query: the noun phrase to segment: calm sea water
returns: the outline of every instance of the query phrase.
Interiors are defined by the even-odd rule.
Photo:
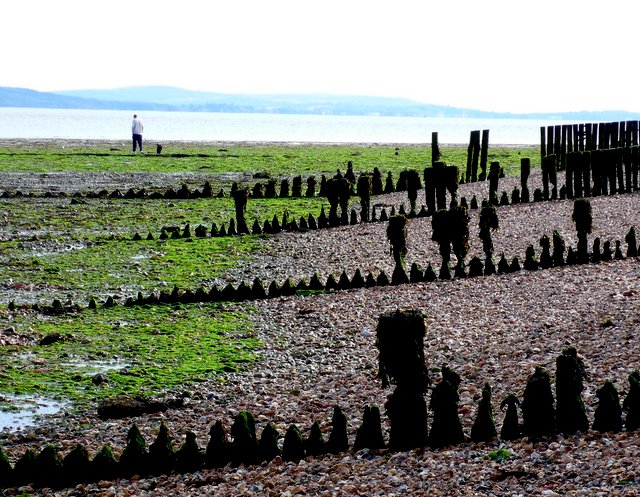
[[[490,144],[539,144],[540,126],[564,123],[559,121],[524,119],[485,119],[457,118],[305,115],[180,112],[148,111],[139,113],[145,125],[144,141],[157,142],[173,140],[184,141],[234,141],[364,143],[431,143],[431,132],[438,132],[439,142],[445,144],[468,144],[470,130],[490,129]],[[80,139],[130,140],[131,111],[15,108],[0,108],[0,138],[45,139],[49,138]]]

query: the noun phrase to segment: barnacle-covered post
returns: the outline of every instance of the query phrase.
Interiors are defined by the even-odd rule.
[[[446,200],[446,164],[441,161],[436,161],[433,165],[433,178],[435,186],[436,206],[438,210],[447,209]]]
[[[348,224],[348,204],[350,197],[350,184],[348,180],[343,177],[335,177],[328,180],[326,186],[326,192],[327,198],[330,204],[329,225],[333,227],[342,224]],[[341,216],[338,218],[338,205],[341,209]]]
[[[370,220],[370,201],[372,190],[372,179],[371,175],[367,174],[363,174],[359,176],[357,183],[357,189],[356,194],[360,197],[361,211],[361,218],[364,223]]]
[[[481,399],[478,405],[478,411],[471,430],[471,439],[475,442],[489,442],[495,439],[497,436],[491,403],[491,386],[487,383],[483,386]]]
[[[543,198],[546,200],[557,198],[557,191],[556,154],[550,154],[542,158],[543,187]],[[550,195],[549,188],[549,183],[553,186]]]
[[[374,167],[372,178],[372,195],[380,195],[384,193],[384,189],[382,175],[378,167]]]
[[[438,243],[440,255],[442,256],[442,262],[439,277],[442,279],[450,279],[451,277],[449,264],[451,256],[451,232],[449,212],[446,209],[435,211],[432,217],[432,240]]]
[[[425,201],[427,208],[427,214],[430,215],[436,211],[436,194],[435,175],[435,171],[434,167],[428,167],[424,169],[424,175]]]
[[[387,237],[391,247],[391,252],[394,258],[395,265],[392,277],[392,284],[402,284],[410,282],[406,273],[404,258],[407,252],[406,244],[407,234],[407,218],[403,215],[394,215],[389,218],[387,229]]]
[[[493,246],[491,232],[499,228],[499,223],[497,215],[497,209],[492,205],[489,205],[482,207],[479,218],[479,237],[481,238],[485,255],[485,275],[494,274],[495,272],[495,265],[492,260]]]
[[[541,366],[537,366],[533,374],[529,378],[524,393],[524,397],[522,405],[523,417],[523,431],[526,436],[536,438],[554,435],[556,432],[556,413],[554,407],[554,401],[551,386],[551,381],[548,373],[545,368]]]
[[[521,158],[521,173],[520,177],[521,185],[521,203],[528,203],[530,200],[530,193],[527,185],[530,174],[530,158]]]
[[[453,206],[457,205],[457,194],[459,183],[459,168],[456,166],[447,166],[444,173],[445,179],[445,188],[449,193],[451,197],[451,205]]]
[[[406,173],[407,187],[407,191],[411,209],[410,216],[416,216],[416,202],[418,194],[418,190],[422,187],[421,186],[420,176],[417,170],[407,170]]]
[[[465,277],[465,264],[464,260],[469,250],[469,223],[470,219],[468,215],[467,208],[462,206],[457,206],[450,209],[449,213],[450,221],[450,225],[452,229],[452,245],[454,253],[457,259],[457,263],[455,269],[455,273],[457,277]]]
[[[496,161],[490,163],[490,168],[488,177],[489,181],[489,204],[496,207],[499,203],[497,194],[498,190],[499,181],[500,173],[500,163]]]
[[[248,188],[239,188],[232,192],[232,195],[234,199],[235,206],[235,210],[237,229],[237,234],[248,234],[249,230],[246,222],[245,215],[246,208],[249,196],[249,192]]]
[[[442,379],[434,389],[431,397],[430,406],[433,412],[433,422],[429,439],[429,443],[430,447],[436,449],[458,444],[464,442],[464,437],[462,425],[458,416],[460,376],[445,365],[442,370]]]
[[[572,219],[576,227],[578,238],[577,254],[578,262],[583,263],[589,262],[587,235],[592,232],[592,211],[590,202],[587,199],[581,198],[574,201],[574,205]]]
[[[396,386],[385,405],[386,411],[390,421],[390,436],[389,445],[392,450],[406,450],[425,446],[427,442],[427,408],[424,396],[429,383],[428,373],[424,356],[425,316],[419,311],[413,310],[397,311],[381,315],[378,319],[376,345],[379,351],[379,376],[385,388],[392,384]]]
[[[586,432],[589,427],[585,406],[582,400],[581,395],[584,388],[583,381],[586,377],[586,373],[583,361],[578,355],[575,348],[570,347],[563,350],[556,360],[556,407],[558,432],[565,434],[573,434],[577,432]]]

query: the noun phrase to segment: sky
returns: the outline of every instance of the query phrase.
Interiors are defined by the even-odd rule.
[[[154,0],[22,0],[2,2],[0,33],[0,86],[22,87],[42,91],[114,88],[147,85],[174,86],[194,90],[228,93],[314,93],[400,97],[433,104],[505,112],[558,112],[592,110],[625,110],[640,113],[637,22],[640,5],[634,0],[589,1],[581,0],[538,0],[531,2],[512,0],[183,0],[171,3]]]

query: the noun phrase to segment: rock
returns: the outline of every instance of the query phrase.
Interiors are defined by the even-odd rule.
[[[97,410],[98,417],[102,419],[117,419],[160,412],[164,412],[171,407],[167,403],[140,396],[134,397],[123,395],[102,400],[99,404]]]
[[[98,373],[92,377],[92,381],[94,385],[99,386],[103,384],[107,384],[109,382],[108,378],[105,374],[101,373]]]

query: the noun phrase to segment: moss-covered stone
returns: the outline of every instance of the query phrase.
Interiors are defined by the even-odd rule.
[[[332,419],[331,423],[332,427],[329,438],[327,442],[327,452],[335,455],[348,450],[349,446],[347,431],[347,421],[346,417],[339,406],[334,406],[333,411]]]
[[[616,433],[622,431],[622,411],[617,390],[612,382],[608,380],[595,392],[598,399],[598,404],[594,414],[593,429],[600,432],[609,432]]]
[[[391,252],[394,258],[395,265],[391,281],[395,285],[408,283],[409,279],[406,273],[404,258],[407,252],[406,244],[407,232],[407,219],[404,215],[390,216],[386,232],[388,240],[391,246]]]
[[[550,248],[551,246],[551,241],[547,235],[543,235],[540,239],[539,243],[542,249],[539,264],[540,269],[547,269],[553,266],[553,259]]]
[[[285,461],[295,462],[305,458],[305,451],[304,444],[300,430],[295,424],[290,424],[285,434],[282,451],[282,459]]]
[[[533,438],[539,438],[556,434],[556,415],[553,396],[551,388],[551,381],[548,373],[544,367],[537,366],[534,372],[529,378],[524,392],[524,396],[522,405],[523,415],[523,433],[527,436]]]
[[[424,397],[429,381],[428,374],[424,358],[424,336],[426,332],[423,313],[416,311],[398,311],[379,316],[376,332],[377,339],[376,344],[379,351],[379,376],[384,387],[394,384],[395,388],[385,404],[386,411],[391,425],[389,445],[394,451],[426,446],[427,437],[427,411]]]
[[[517,397],[514,393],[510,393],[503,400],[500,405],[501,410],[506,410],[505,415],[501,429],[500,436],[501,440],[515,440],[520,438],[522,433],[518,418],[518,407],[520,403]]]
[[[491,387],[487,382],[482,389],[482,396],[478,405],[477,413],[471,431],[471,439],[475,442],[489,442],[495,439],[497,436],[491,403]]]
[[[409,275],[409,279],[411,283],[418,283],[424,281],[424,271],[419,267],[417,263],[414,262],[411,267]]]
[[[570,347],[563,350],[556,360],[556,396],[557,428],[560,433],[571,434],[578,432],[586,432],[589,427],[585,406],[582,400],[581,395],[584,388],[583,381],[586,377],[586,372],[583,361],[578,355],[575,348]]]
[[[20,486],[35,482],[36,475],[38,474],[38,453],[32,448],[25,449],[25,451],[16,462],[13,471],[13,484]]]
[[[176,468],[179,473],[189,473],[197,471],[203,466],[204,460],[203,456],[199,449],[195,433],[190,430],[187,430],[184,443],[180,447],[176,453]]]
[[[257,443],[254,418],[252,414],[246,411],[242,411],[235,416],[230,432],[232,437],[231,448],[231,460],[232,464],[237,465],[243,464],[247,465],[256,463],[258,459]]]
[[[334,275],[333,274],[329,274],[329,275],[326,282],[325,287],[326,290],[339,290],[340,288],[339,284],[336,280]]]
[[[278,446],[279,434],[274,424],[272,423],[267,423],[263,429],[258,446],[259,458],[260,461],[269,462],[281,454],[280,450]]]
[[[459,418],[458,411],[459,395],[458,390],[460,383],[460,379],[459,375],[446,366],[442,366],[442,379],[433,390],[430,402],[430,407],[433,413],[433,421],[429,437],[429,446],[434,449],[442,448],[458,444],[464,442],[464,437],[462,425]]]
[[[503,252],[498,263],[497,270],[498,274],[502,275],[507,274],[511,272],[511,267],[509,263],[504,254]]]
[[[562,266],[565,264],[564,254],[566,246],[563,238],[557,230],[554,230],[552,235],[553,253],[553,266],[557,267]]]
[[[343,270],[343,271],[340,276],[338,283],[339,288],[342,290],[347,290],[351,288],[351,282],[347,274],[346,275],[346,270]]]
[[[640,371],[635,370],[628,376],[629,386],[629,390],[623,404],[623,409],[626,413],[625,424],[626,431],[634,431],[640,429]]]
[[[523,266],[525,270],[533,271],[538,270],[539,264],[535,256],[535,251],[533,245],[529,245],[526,250],[525,261]]]
[[[120,473],[119,469],[119,465],[110,446],[106,444],[101,447],[101,448],[95,455],[91,462],[91,471],[92,479],[97,481],[102,480],[109,480],[114,479],[116,475]]]
[[[309,282],[308,286],[310,290],[316,291],[320,291],[325,289],[325,284],[321,281],[320,276],[316,271],[312,276]]]
[[[175,450],[173,446],[173,440],[169,432],[166,422],[162,419],[156,440],[149,446],[149,471],[153,474],[167,474],[171,472],[175,465]]]
[[[319,424],[316,420],[312,425],[310,429],[309,435],[305,441],[305,451],[306,455],[311,456],[318,456],[327,453],[327,445],[323,437],[321,429]]]
[[[92,472],[90,456],[87,450],[82,444],[78,443],[63,459],[62,464],[65,484],[69,486],[90,481]]]
[[[386,286],[390,285],[390,281],[384,270],[382,270],[379,274],[376,280],[376,286]]]
[[[63,459],[58,449],[54,446],[50,444],[43,448],[38,455],[36,464],[37,470],[35,474],[35,482],[38,486],[47,487],[58,488],[62,486],[64,480],[63,467]]]
[[[638,246],[636,238],[635,228],[631,227],[625,236],[625,241],[627,244],[627,248],[626,257],[638,257]]]
[[[129,430],[127,436],[126,446],[120,458],[119,462],[120,472],[125,475],[138,475],[143,476],[148,472],[149,466],[149,457],[146,442],[135,422]]]
[[[475,277],[482,276],[484,271],[484,266],[481,260],[478,256],[474,256],[469,263],[469,271],[468,275],[471,277]]]
[[[227,434],[221,421],[217,420],[211,427],[209,431],[209,441],[207,445],[205,456],[205,465],[210,468],[223,468],[231,459],[231,448],[227,438]]]
[[[366,281],[360,269],[358,268],[354,274],[350,284],[351,284],[351,288],[364,288],[366,285]]]
[[[13,469],[4,448],[0,445],[0,488],[5,488],[11,486],[13,479]]]
[[[357,431],[353,449],[355,451],[367,448],[368,449],[381,449],[385,447],[384,437],[383,437],[381,424],[380,411],[378,407],[374,405],[370,406],[365,406],[363,416],[363,421]]]

